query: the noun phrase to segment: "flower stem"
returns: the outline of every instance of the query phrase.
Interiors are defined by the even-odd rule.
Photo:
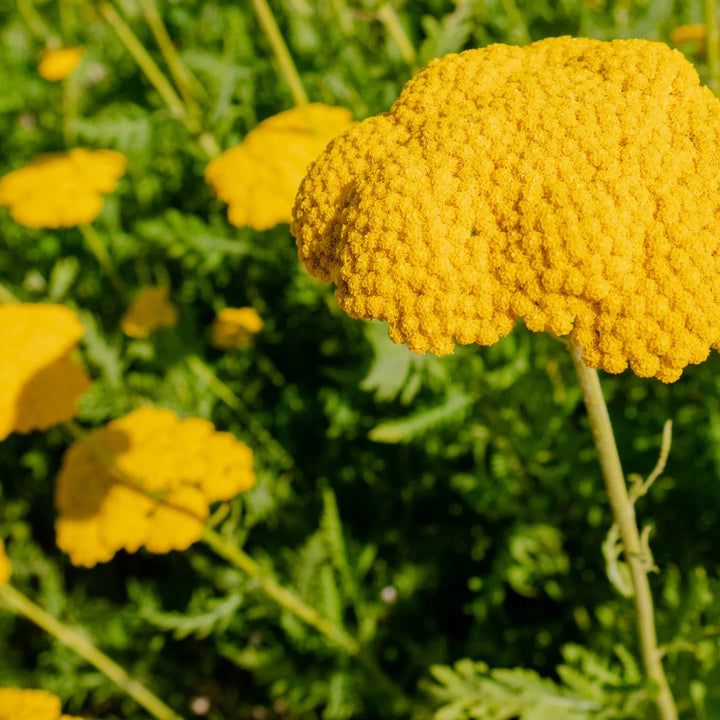
[[[708,85],[713,92],[717,93],[720,88],[720,67],[718,54],[720,49],[720,32],[718,26],[718,19],[715,4],[716,0],[705,0],[705,21],[707,33],[706,39],[708,74]]]
[[[271,9],[266,0],[252,0],[253,9],[258,21],[270,44],[280,69],[281,73],[290,89],[294,101],[297,106],[303,106],[308,104],[308,98],[298,72],[288,48],[279,29]]]
[[[123,300],[127,302],[129,296],[126,286],[118,274],[115,268],[106,246],[103,240],[95,228],[88,224],[78,225],[87,246],[107,275],[115,289]]]
[[[390,2],[384,2],[377,11],[377,17],[383,25],[397,46],[404,60],[412,71],[416,71],[416,52],[412,43],[398,17],[397,13]]]
[[[260,589],[280,606],[297,617],[329,639],[333,644],[343,649],[360,663],[380,687],[394,700],[396,707],[406,712],[412,707],[416,717],[422,717],[429,714],[426,710],[413,704],[405,695],[402,689],[393,682],[378,665],[374,658],[363,649],[355,639],[344,630],[319,614],[315,609],[308,605],[293,591],[288,589],[264,572],[260,565],[250,556],[206,524],[203,529],[203,541],[218,555],[254,579]]]
[[[0,586],[0,599],[12,612],[29,620],[47,632],[59,642],[71,649],[111,680],[121,689],[158,720],[181,720],[183,719],[139,682],[131,678],[125,670],[97,648],[94,644],[78,631],[60,622],[12,586],[8,584]]]
[[[155,0],[140,0],[141,7],[146,20],[165,59],[173,79],[181,94],[185,104],[191,115],[201,117],[201,110],[194,97],[193,88],[198,88],[202,90],[201,86],[182,61],[168,32],[160,14]]]
[[[165,102],[173,115],[179,119],[187,127],[188,131],[198,136],[199,143],[208,156],[213,157],[220,153],[220,148],[212,135],[202,128],[199,117],[193,116],[189,113],[185,105],[169,81],[132,30],[108,0],[104,0],[97,6],[106,20],[113,28],[131,55]]]
[[[658,691],[654,699],[660,720],[677,720],[677,709],[663,669],[655,630],[653,602],[647,575],[647,565],[644,561],[633,505],[629,497],[606,404],[602,392],[597,371],[586,366],[581,356],[581,350],[571,343],[570,351],[582,392],[614,519],[619,529],[626,561],[630,570],[640,648],[645,672],[648,678],[656,683]]]

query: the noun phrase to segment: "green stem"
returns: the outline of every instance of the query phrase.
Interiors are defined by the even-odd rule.
[[[104,241],[92,225],[88,224],[78,225],[87,246],[107,275],[116,290],[122,299],[127,303],[129,295],[126,287],[115,268]]]
[[[708,72],[708,85],[716,94],[720,88],[720,70],[718,57],[720,41],[720,32],[718,28],[718,19],[715,4],[715,0],[705,0],[705,20],[707,33],[706,37]]]
[[[32,33],[39,39],[49,45],[58,42],[58,38],[54,36],[33,4],[32,0],[17,0],[17,6],[18,10],[22,16]]]
[[[203,530],[203,541],[218,555],[254,579],[261,590],[282,607],[318,631],[350,655],[359,655],[360,647],[354,638],[322,616],[313,608],[305,603],[298,595],[279,584],[275,579],[265,573],[255,560],[241,549],[227,541],[224,537],[206,525]]]
[[[0,284],[0,303],[17,303],[21,302],[10,290],[1,283]]]
[[[298,72],[288,48],[281,34],[271,9],[266,0],[252,0],[253,9],[258,21],[270,44],[280,69],[293,97],[294,103],[298,106],[308,105],[308,98]]]
[[[68,149],[76,145],[77,141],[77,123],[79,94],[79,86],[76,74],[72,73],[62,81],[63,119],[62,125],[64,142]]]
[[[677,709],[665,675],[658,646],[655,627],[653,602],[647,575],[647,566],[643,559],[643,554],[632,502],[629,497],[617,449],[609,416],[596,370],[587,367],[581,357],[581,350],[571,343],[570,350],[587,411],[614,519],[618,527],[623,545],[625,559],[630,569],[640,649],[646,676],[657,684],[658,692],[654,698],[659,718],[663,720],[677,720]]]
[[[416,51],[402,24],[401,23],[397,14],[390,2],[384,2],[377,12],[377,17],[385,27],[387,31],[397,46],[404,60],[411,70],[416,70]]]
[[[155,0],[140,0],[143,13],[167,64],[173,79],[178,88],[186,106],[192,116],[201,117],[201,110],[193,95],[192,88],[202,87],[190,72],[180,58],[158,10]]]
[[[238,414],[250,432],[258,442],[266,446],[286,470],[294,465],[292,458],[277,440],[254,418],[241,398],[234,393],[215,373],[211,368],[196,355],[187,356],[187,363],[193,373],[215,393],[217,397]]]
[[[9,584],[0,586],[0,599],[12,612],[29,620],[47,632],[59,642],[71,649],[102,673],[158,720],[183,720],[177,714],[137,680],[132,679],[124,669],[103,653],[84,635],[59,621]]]

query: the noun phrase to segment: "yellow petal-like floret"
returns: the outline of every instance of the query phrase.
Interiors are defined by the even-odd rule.
[[[8,583],[10,579],[12,570],[10,562],[6,555],[3,541],[0,539],[0,585]]]
[[[55,424],[72,418],[77,413],[77,400],[89,387],[89,380],[80,366],[70,355],[85,331],[76,314],[68,308],[50,304],[0,304],[0,377],[3,381],[0,396],[0,441],[13,432],[25,433],[37,429],[43,430]]]
[[[120,321],[122,331],[128,336],[138,338],[145,338],[161,327],[172,327],[177,323],[178,315],[176,307],[169,301],[167,288],[161,287],[146,287],[141,289]]]
[[[58,228],[90,223],[97,217],[103,206],[102,193],[110,193],[116,188],[118,179],[125,173],[126,159],[121,153],[109,150],[90,151],[77,148],[68,152],[43,155],[38,156],[25,167],[11,172],[0,179],[0,205],[9,206],[12,218],[20,224],[34,228]]]
[[[61,712],[61,704],[59,698],[45,691],[10,688],[0,688],[0,720],[60,720]]]
[[[41,77],[49,81],[58,81],[63,79],[70,75],[80,62],[84,54],[84,49],[80,47],[68,47],[48,50],[44,53],[38,67],[38,72]]]
[[[293,229],[301,258],[313,275],[336,284],[339,305],[352,316],[388,320],[392,339],[418,352],[451,353],[456,343],[490,345],[509,332],[519,317],[532,330],[571,336],[589,366],[619,374],[629,365],[637,375],[673,382],[688,364],[701,363],[720,339],[720,104],[681,53],[660,43],[637,40],[601,41],[563,37],[544,40],[522,48],[497,45],[435,60],[407,84],[390,112],[364,121],[334,141],[312,167],[301,186],[294,211]]]
[[[69,555],[73,564],[91,567],[99,562],[108,562],[120,549],[134,553],[142,547],[156,554],[185,549],[199,539],[212,502],[229,499],[254,486],[251,450],[228,433],[217,432],[209,421],[198,418],[181,419],[169,409],[142,408],[91,433],[87,441],[77,441],[66,453],[58,479],[56,501],[59,517],[56,524],[58,546]]]
[[[249,226],[262,231],[284,222],[290,222],[294,198],[300,183],[310,164],[333,138],[352,125],[351,113],[345,109],[316,103],[303,107],[297,107],[266,119],[247,134],[243,143],[228,150],[212,161],[206,168],[205,177],[219,198],[229,204],[229,221],[238,227]]]
[[[212,341],[214,346],[224,349],[231,349],[235,348],[242,349],[250,346],[253,336],[263,328],[263,320],[254,308],[249,307],[241,308],[224,308],[218,312],[212,327]]]

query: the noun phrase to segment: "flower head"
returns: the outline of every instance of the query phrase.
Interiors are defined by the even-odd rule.
[[[78,398],[88,389],[89,381],[81,366],[70,356],[85,329],[74,312],[62,306],[49,304],[0,304],[0,377],[3,381],[0,396],[0,441],[13,432],[25,433],[37,429],[43,430],[57,423],[70,419],[76,414]]]
[[[40,690],[32,690],[12,688],[0,688],[0,720],[81,720],[65,715],[61,715],[61,704],[59,698],[47,692]]]
[[[330,140],[352,125],[351,113],[346,109],[318,104],[311,104],[305,107],[297,107],[268,118],[247,134],[243,143],[228,150],[212,161],[206,168],[205,177],[219,198],[229,204],[229,221],[236,226],[250,226],[258,230],[264,230],[283,222],[290,222],[293,202],[298,187],[309,165],[322,151]]]
[[[3,541],[0,539],[0,585],[6,584],[10,580],[12,568],[9,560],[6,555]]]
[[[138,338],[145,338],[161,327],[172,327],[177,323],[178,315],[176,307],[168,299],[168,289],[163,287],[146,287],[141,289],[120,321],[121,329],[127,336]]]
[[[637,40],[601,41],[563,37],[546,39],[523,48],[497,45],[435,60],[407,84],[390,112],[364,121],[334,141],[311,168],[297,196],[293,227],[301,258],[313,275],[336,284],[338,302],[351,316],[388,320],[392,339],[418,352],[451,353],[455,343],[490,345],[511,331],[518,317],[532,330],[571,336],[588,365],[618,374],[629,365],[637,375],[674,382],[687,364],[702,362],[720,341],[720,103],[681,54],[660,43]]]
[[[50,228],[69,227],[92,222],[101,211],[103,203],[101,194],[114,191],[118,180],[125,173],[126,159],[122,154],[111,150],[90,151],[77,148],[68,152],[42,155],[38,156],[25,167],[11,172],[0,179],[0,205],[10,206],[11,215],[15,221],[28,227],[38,228],[43,227]]]
[[[208,516],[210,503],[229,499],[253,486],[252,451],[228,433],[217,432],[209,421],[198,418],[181,419],[171,411],[147,407],[140,409],[89,434],[87,441],[78,441],[66,452],[58,478],[56,504],[59,514],[56,526],[58,547],[69,554],[73,564],[91,567],[99,562],[108,562],[120,549],[135,553],[141,546],[156,554],[185,549],[201,537],[203,520]]]
[[[38,71],[41,77],[49,81],[58,81],[63,79],[70,75],[80,62],[84,54],[84,49],[80,47],[66,47],[68,48],[49,49],[43,54],[38,67]]]
[[[252,341],[253,336],[263,328],[263,320],[254,308],[250,307],[242,308],[224,308],[218,312],[212,328],[212,342],[217,348],[228,349],[236,348],[241,349],[249,347]]]

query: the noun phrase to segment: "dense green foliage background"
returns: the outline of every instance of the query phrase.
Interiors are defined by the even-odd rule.
[[[213,421],[254,448],[259,484],[235,503],[221,528],[319,610],[355,634],[391,677],[424,708],[444,707],[437,718],[650,718],[638,668],[632,604],[608,583],[600,547],[612,522],[571,362],[561,342],[520,329],[492,348],[460,347],[450,358],[418,357],[389,341],[381,324],[350,320],[336,307],[331,289],[306,276],[286,224],[265,232],[233,228],[202,178],[207,157],[192,134],[172,116],[91,1],[35,1],[36,10],[66,45],[82,44],[88,52],[75,80],[76,118],[66,90],[37,76],[37,60],[45,41],[28,26],[28,2],[0,0],[0,174],[21,166],[39,152],[63,149],[75,134],[79,146],[117,149],[129,157],[128,172],[96,223],[127,286],[168,281],[182,317],[178,326],[141,341],[124,337],[117,324],[126,307],[84,246],[79,230],[28,230],[0,211],[0,283],[26,302],[61,302],[79,311],[88,329],[80,350],[94,381],[78,420],[89,429],[147,402]],[[45,433],[12,436],[0,445],[0,537],[7,538],[16,585],[65,622],[81,626],[98,645],[189,719],[197,696],[210,699],[212,720],[399,717],[384,691],[360,666],[255,591],[252,581],[198,544],[185,553],[122,555],[92,570],[74,568],[54,546],[53,481],[71,436],[61,426]],[[626,471],[647,475],[656,462],[664,420],[674,419],[673,445],[665,473],[638,508],[641,523],[651,523],[660,643],[669,644],[666,665],[684,718],[720,718],[720,605],[718,509],[720,505],[720,362],[716,354],[671,386],[625,374],[603,380]],[[673,27],[703,20],[700,1],[460,0],[392,3],[418,54],[409,67],[371,0],[275,0],[271,3],[312,100],[349,107],[357,119],[386,110],[414,71],[434,56],[499,41],[521,44],[552,34],[668,39]],[[202,83],[203,122],[224,149],[238,143],[260,120],[293,105],[248,3],[187,0],[161,3],[163,17],[185,63]],[[62,696],[69,713],[136,720],[147,716],[100,674],[26,622],[0,610],[0,685],[45,688]],[[225,354],[209,345],[209,327],[217,308],[254,305],[266,324],[251,349]],[[135,0],[115,3],[161,66],[161,58]],[[497,668],[527,668],[547,678],[519,672],[490,678],[481,664],[429,671],[465,658]],[[199,358],[237,398],[232,408],[220,398],[196,362]],[[705,78],[704,54],[697,45],[682,46]],[[564,693],[584,701],[551,701]]]

